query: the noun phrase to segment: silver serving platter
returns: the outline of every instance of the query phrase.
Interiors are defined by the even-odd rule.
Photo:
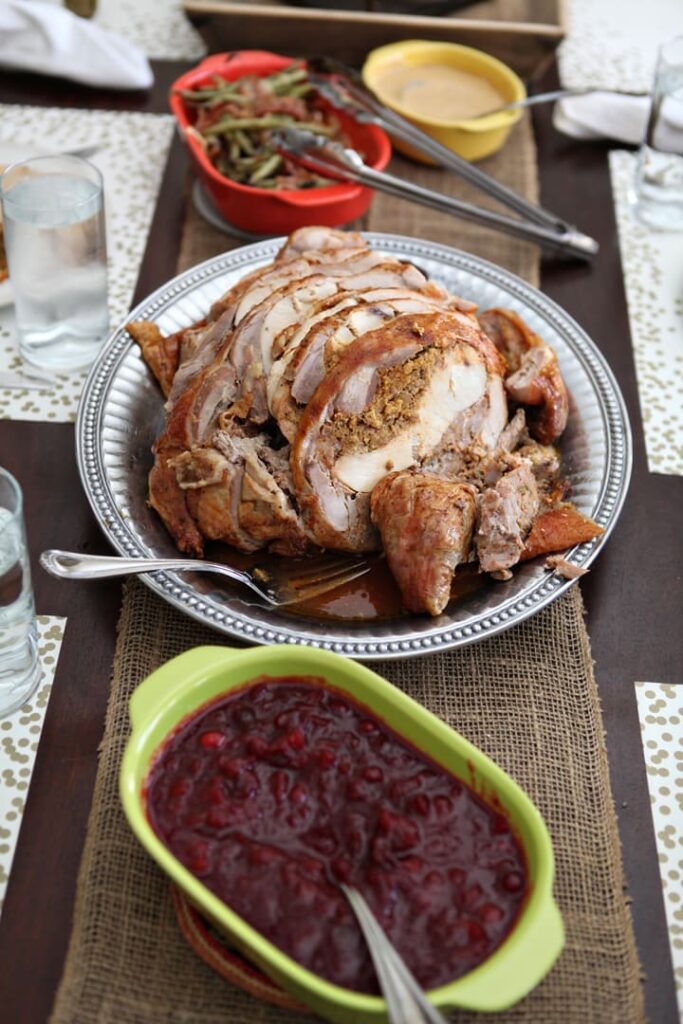
[[[572,501],[605,528],[604,536],[573,549],[567,559],[576,566],[588,567],[601,549],[617,519],[626,494],[631,468],[631,435],[625,406],[612,372],[591,339],[560,307],[512,274],[492,264],[446,246],[396,235],[372,232],[366,236],[374,249],[415,263],[452,292],[477,302],[481,308],[503,306],[515,310],[556,350],[571,397],[569,425],[562,439],[563,464],[572,484]],[[197,573],[159,573],[141,576],[147,585],[176,608],[225,634],[249,643],[290,643],[321,647],[364,660],[412,656],[442,651],[491,636],[533,615],[568,589],[572,582],[546,571],[538,560],[519,566],[510,582],[491,583],[474,595],[454,604],[441,617],[411,616],[385,621],[334,621],[303,618],[252,601],[243,588],[217,583],[214,577]],[[104,345],[86,381],[77,419],[77,458],[83,486],[99,523],[116,551],[127,556],[174,556],[178,552],[159,519],[146,503],[147,476],[151,463],[150,448],[163,422],[163,397],[123,323]],[[163,333],[172,333],[203,317],[213,301],[245,274],[272,260],[283,240],[271,239],[242,247],[186,271],[153,293],[132,311],[128,320],[146,319],[157,322]]]

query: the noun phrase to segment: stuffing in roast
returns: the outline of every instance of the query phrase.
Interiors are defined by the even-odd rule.
[[[205,540],[221,540],[246,553],[264,549],[294,557],[325,547],[357,553],[384,550],[408,611],[439,615],[447,604],[457,565],[477,560],[481,570],[503,580],[520,560],[563,550],[604,532],[567,502],[556,443],[567,423],[568,397],[555,352],[512,311],[496,309],[478,313],[474,304],[450,294],[414,266],[371,251],[360,234],[313,226],[293,233],[272,264],[245,277],[214,304],[205,319],[167,338],[147,321],[128,325],[167,398],[165,428],[155,444],[149,498],[182,552],[202,557]]]

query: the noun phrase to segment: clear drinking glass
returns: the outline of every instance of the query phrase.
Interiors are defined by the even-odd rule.
[[[639,152],[636,176],[636,211],[639,218],[650,226],[662,230],[676,231],[683,229],[683,36],[679,36],[660,47],[656,68],[651,109],[644,141]]]
[[[108,331],[106,252],[102,178],[98,169],[85,160],[74,156],[59,155],[39,157],[11,165],[0,178],[0,185],[9,273],[14,293],[20,352],[25,361],[42,368],[73,370],[91,364]]]
[[[27,545],[22,512],[22,495],[18,483],[10,473],[0,467],[0,717],[20,707],[33,693],[41,676],[41,668],[38,656],[37,630]]]

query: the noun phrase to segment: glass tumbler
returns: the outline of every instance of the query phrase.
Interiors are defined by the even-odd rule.
[[[92,362],[108,331],[106,251],[102,177],[98,169],[85,160],[74,156],[59,155],[39,157],[11,165],[0,178],[0,187],[9,273],[14,293],[20,353],[27,362],[43,369],[66,370],[84,367]]]
[[[655,74],[651,108],[644,141],[638,156],[636,176],[636,213],[644,223],[659,230],[678,231],[683,229],[683,36],[679,36],[660,47]]]
[[[18,483],[10,473],[0,467],[0,717],[17,709],[31,696],[41,678],[41,668],[38,653],[37,630],[27,545],[23,519],[22,494]]]

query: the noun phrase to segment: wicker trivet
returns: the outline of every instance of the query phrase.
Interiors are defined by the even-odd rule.
[[[175,912],[181,933],[191,948],[210,968],[227,981],[256,998],[271,1004],[306,1013],[308,1008],[298,1002],[271,979],[252,965],[234,950],[227,946],[220,936],[177,887],[172,885],[171,892]]]

